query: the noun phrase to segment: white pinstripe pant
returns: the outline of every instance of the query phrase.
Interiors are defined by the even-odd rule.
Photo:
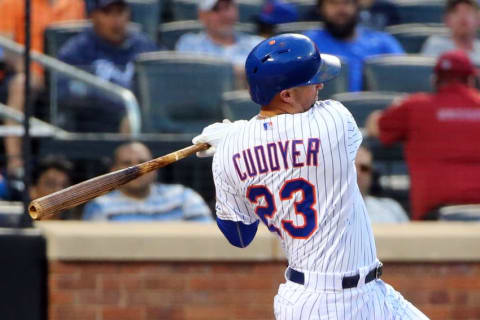
[[[315,290],[290,281],[280,285],[278,292],[274,300],[274,305],[275,319],[280,320],[376,320],[400,320],[409,319],[416,320],[429,319],[425,315],[409,302],[389,285],[380,280],[375,280],[365,284],[359,284],[359,286],[351,289],[323,290]]]

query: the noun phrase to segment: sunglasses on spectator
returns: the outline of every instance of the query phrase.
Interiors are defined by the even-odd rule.
[[[363,164],[359,164],[358,167],[361,172],[366,173],[370,173],[372,171],[372,167],[371,165]]]

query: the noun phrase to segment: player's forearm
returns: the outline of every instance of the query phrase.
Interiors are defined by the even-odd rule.
[[[240,248],[244,248],[248,246],[254,238],[256,234],[258,228],[259,220],[249,225],[236,221],[224,220],[217,218],[217,224],[219,228],[227,239],[232,245]]]

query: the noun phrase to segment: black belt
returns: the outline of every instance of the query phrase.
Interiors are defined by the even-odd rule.
[[[303,272],[298,271],[288,267],[286,274],[287,279],[298,284],[304,285],[305,281],[305,277]],[[347,276],[343,277],[342,282],[342,288],[345,289],[353,288],[357,286],[360,279],[360,275],[359,274],[352,276]],[[375,279],[379,279],[383,272],[383,265],[381,264],[373,269],[366,275],[365,279],[365,283],[368,283]]]

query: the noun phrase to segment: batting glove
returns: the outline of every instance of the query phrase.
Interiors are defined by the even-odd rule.
[[[211,157],[215,154],[216,148],[222,139],[230,132],[239,128],[248,121],[242,120],[236,121],[232,123],[228,119],[224,119],[223,121],[212,124],[208,126],[203,129],[201,134],[192,139],[192,144],[207,143],[211,146],[209,149],[195,153],[199,157]]]

